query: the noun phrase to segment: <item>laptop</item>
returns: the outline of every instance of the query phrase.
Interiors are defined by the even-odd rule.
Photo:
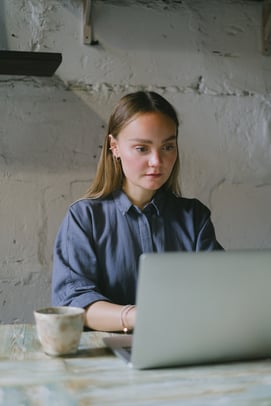
[[[133,333],[129,335],[119,334],[104,338],[104,342],[116,354],[126,359],[129,365],[137,369],[144,369],[195,365],[267,358],[271,356],[271,251],[214,251],[194,253],[183,252],[149,253],[141,255],[139,263],[139,273],[136,302],[137,306],[136,324]]]

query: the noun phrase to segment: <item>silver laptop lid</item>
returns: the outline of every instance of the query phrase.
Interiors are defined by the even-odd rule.
[[[132,365],[136,368],[148,368],[195,364],[267,357],[271,354],[271,251],[234,251],[228,252],[218,251],[216,252],[186,253],[179,252],[143,254],[140,259],[137,295],[137,319],[133,336]]]

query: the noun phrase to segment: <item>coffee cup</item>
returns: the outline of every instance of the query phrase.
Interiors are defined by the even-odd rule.
[[[33,311],[35,319],[38,338],[42,346],[44,352],[49,355],[58,356],[72,354],[76,353],[78,350],[79,344],[84,323],[84,309],[79,307],[59,306],[49,307]]]

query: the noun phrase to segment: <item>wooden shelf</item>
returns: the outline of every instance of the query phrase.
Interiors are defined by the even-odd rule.
[[[62,53],[40,52],[9,51],[0,51],[0,74],[13,75],[20,75],[43,76],[52,76],[62,61]]]

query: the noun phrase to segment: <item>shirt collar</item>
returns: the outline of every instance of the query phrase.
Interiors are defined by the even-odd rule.
[[[131,207],[133,206],[131,202],[125,193],[121,190],[117,190],[112,193],[113,197],[113,201],[114,200],[117,207],[121,212],[124,215],[128,212]]]
[[[138,212],[139,210],[137,207],[133,205],[125,193],[121,190],[115,190],[112,195],[117,207],[122,213],[124,216],[131,208],[135,208]],[[163,189],[159,189],[154,196],[151,202],[145,206],[144,210],[150,210],[150,209],[158,216],[159,216],[164,205],[167,193]]]

